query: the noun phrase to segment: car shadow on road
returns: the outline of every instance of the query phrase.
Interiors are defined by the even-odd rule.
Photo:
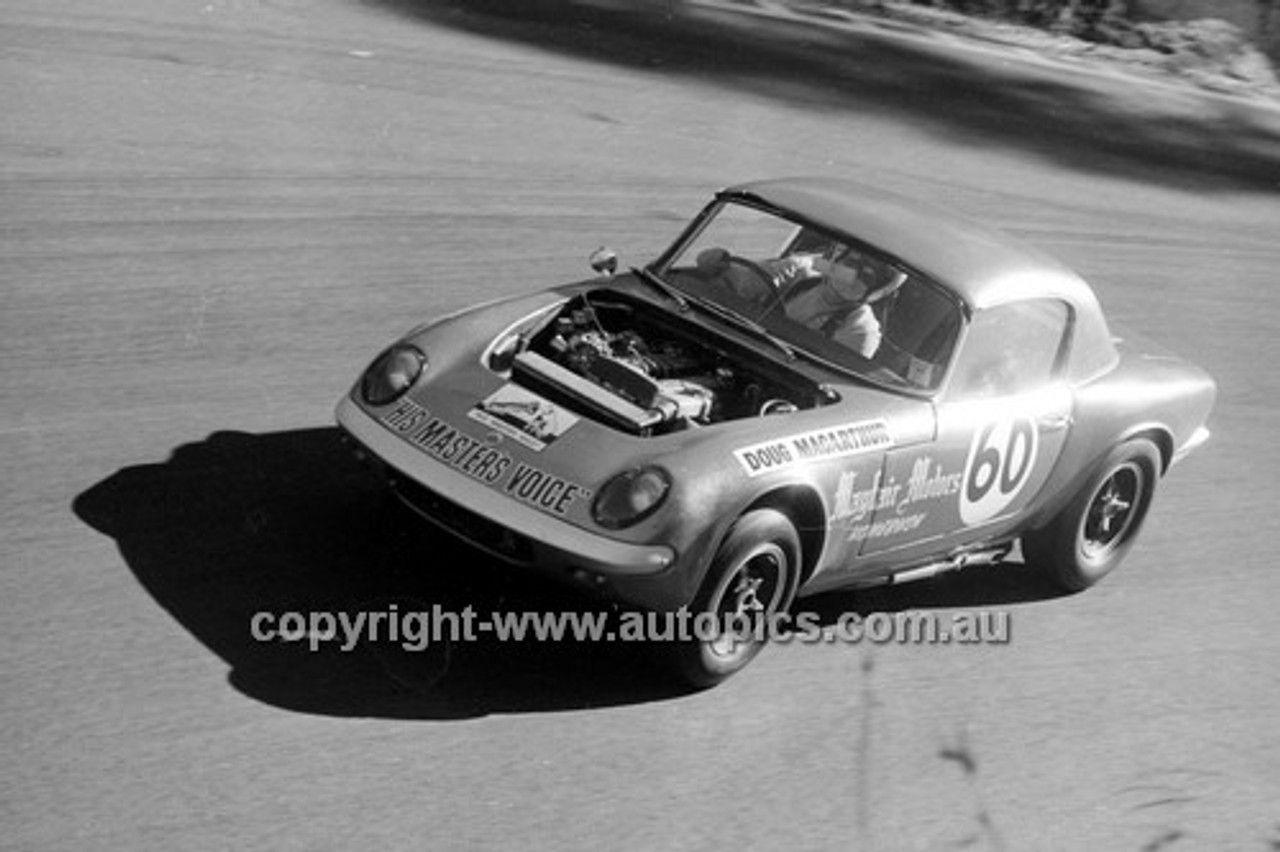
[[[859,117],[871,112],[891,116],[955,142],[982,146],[992,153],[1027,151],[1071,168],[1203,190],[1240,189],[1273,192],[1280,188],[1280,124],[1272,109],[1252,107],[1242,99],[1200,97],[1187,91],[1131,90],[1132,83],[1100,81],[1066,67],[1047,67],[956,52],[925,33],[909,40],[809,21],[780,20],[727,11],[712,14],[676,0],[624,3],[595,0],[469,0],[357,0],[414,20],[592,61],[644,70],[667,79],[683,77],[785,102]],[[1125,99],[1113,97],[1117,90],[1130,91]]]
[[[166,462],[126,467],[77,496],[72,507],[79,518],[115,540],[124,559],[145,590],[189,632],[230,666],[229,683],[248,696],[281,708],[323,715],[447,720],[497,713],[544,712],[644,702],[677,696],[685,690],[662,677],[645,656],[630,646],[582,642],[498,642],[482,636],[475,642],[433,642],[418,650],[405,650],[423,643],[405,634],[389,640],[390,615],[414,611],[547,612],[608,610],[608,605],[502,569],[485,556],[438,533],[399,507],[388,505],[380,483],[354,460],[332,427],[267,434],[220,432],[176,449]],[[389,614],[379,625],[379,641],[361,641],[344,653],[341,638],[309,648],[308,640],[260,642],[250,634],[254,613],[320,612]]]
[[[551,613],[617,614],[610,604],[503,567],[389,502],[379,481],[352,458],[333,427],[264,434],[222,432],[177,448],[166,462],[125,467],[77,496],[72,509],[82,521],[112,538],[142,587],[193,636],[228,664],[230,685],[251,698],[288,710],[322,715],[436,720],[463,719],[494,713],[550,712],[668,700],[688,693],[660,670],[655,651],[639,643],[580,640],[502,642],[483,634],[474,641],[448,641],[449,628],[437,643],[388,632],[394,617],[412,612]],[[1001,575],[978,568],[945,580],[889,590],[817,596],[802,603],[829,623],[841,612],[1006,604],[1051,596],[1023,570]],[[260,611],[279,619],[284,613],[385,613],[375,642],[367,631],[344,652],[341,634],[330,641],[258,641],[250,624]]]

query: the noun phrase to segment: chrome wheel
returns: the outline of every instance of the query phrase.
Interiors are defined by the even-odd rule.
[[[1136,463],[1130,462],[1123,465],[1113,471],[1096,493],[1083,520],[1081,531],[1080,545],[1084,558],[1091,560],[1105,559],[1125,538],[1136,514],[1135,510],[1144,492],[1145,473]]]
[[[708,642],[708,651],[728,662],[748,651],[751,642],[762,640],[767,617],[778,610],[786,591],[786,584],[790,573],[788,556],[776,542],[764,542],[751,552],[731,570],[727,572],[713,594],[708,609],[716,615],[715,625],[720,634]]]

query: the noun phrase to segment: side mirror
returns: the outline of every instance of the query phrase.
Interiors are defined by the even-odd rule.
[[[603,275],[612,275],[616,272],[618,265],[618,259],[616,254],[613,250],[606,247],[602,247],[597,249],[590,255],[589,262],[592,269],[597,273]]]

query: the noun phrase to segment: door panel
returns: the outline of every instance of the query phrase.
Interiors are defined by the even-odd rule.
[[[863,556],[899,551],[904,559],[947,550],[966,543],[1003,534],[1015,528],[1023,510],[1042,489],[1061,451],[1068,431],[1072,400],[1068,387],[1059,383],[1038,391],[966,402],[939,403],[935,441],[893,449],[888,453],[869,521],[861,532]],[[858,505],[866,505],[866,498],[854,498]]]
[[[881,453],[839,460],[823,469],[817,483],[824,497],[828,512],[826,546],[820,572],[825,574],[824,582],[861,574],[866,566],[857,558],[873,525],[873,516],[878,502],[894,500],[901,487],[886,477],[886,453],[900,453],[904,448],[931,446],[935,435],[935,411],[928,401],[899,398],[889,410],[885,419],[892,439],[892,446]]]

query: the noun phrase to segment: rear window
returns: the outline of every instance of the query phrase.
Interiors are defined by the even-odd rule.
[[[1070,323],[1070,309],[1064,302],[1054,299],[1035,299],[1001,305],[976,313],[959,353],[948,395],[954,398],[981,398],[1015,394],[1035,389],[1052,381],[1063,360]]]

